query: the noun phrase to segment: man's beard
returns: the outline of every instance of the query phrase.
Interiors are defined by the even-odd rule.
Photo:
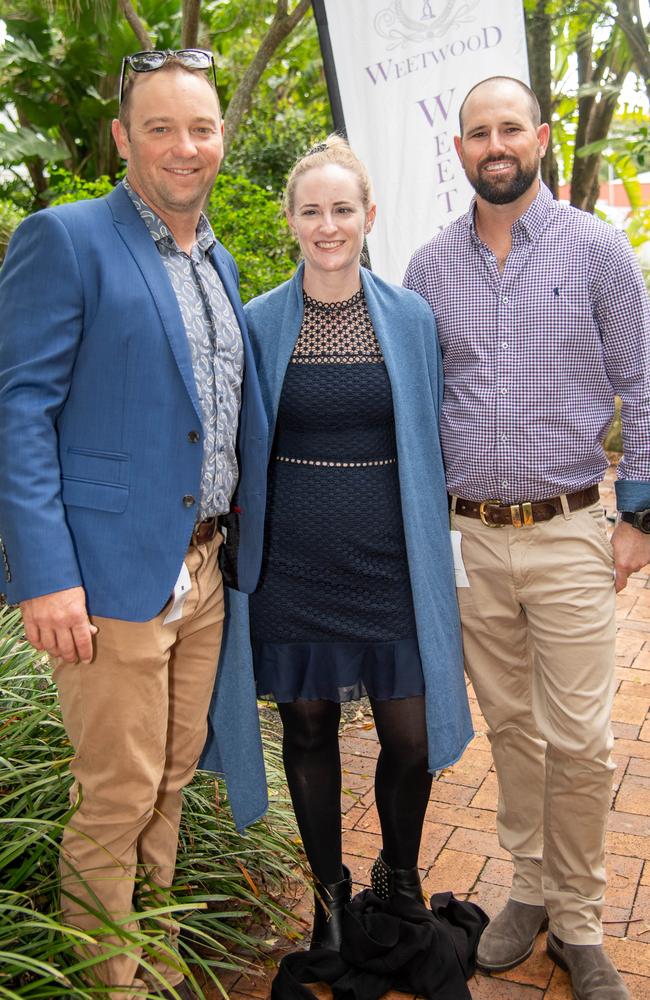
[[[498,175],[492,178],[484,173],[479,169],[475,178],[467,177],[473,188],[480,197],[489,203],[497,205],[508,204],[516,200],[527,192],[538,176],[539,168],[539,160],[527,168],[522,167],[520,162],[516,162],[516,172],[507,183],[499,179]],[[482,163],[481,167],[493,162],[501,162],[500,159],[495,158]],[[510,159],[503,158],[508,162],[514,162]]]

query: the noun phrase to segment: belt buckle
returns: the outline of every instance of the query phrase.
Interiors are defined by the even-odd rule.
[[[486,510],[485,509],[487,505],[495,505],[500,506],[500,501],[497,499],[490,499],[482,502],[479,507],[479,516],[482,523],[488,527],[493,528],[498,528],[500,525],[488,521],[486,515]]]
[[[517,529],[534,525],[534,519],[531,502],[523,502],[510,505],[510,513],[512,525]]]
[[[523,522],[524,526],[531,526],[535,524],[532,508],[532,502],[523,502],[521,506],[523,513]]]

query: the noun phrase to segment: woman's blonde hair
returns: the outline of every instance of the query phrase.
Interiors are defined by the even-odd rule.
[[[295,207],[295,190],[298,179],[309,170],[332,164],[336,164],[349,170],[355,175],[359,183],[363,207],[367,213],[372,203],[372,187],[369,175],[365,166],[354,153],[345,139],[336,133],[332,133],[322,142],[315,145],[295,163],[288,177],[283,199],[283,207],[288,214],[293,215]]]

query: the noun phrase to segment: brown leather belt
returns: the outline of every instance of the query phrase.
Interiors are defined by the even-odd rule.
[[[197,523],[194,528],[191,539],[191,543],[197,545],[206,543],[210,541],[215,537],[219,530],[220,522],[219,516],[212,516]]]
[[[472,501],[457,497],[455,510],[456,514],[480,519],[485,525],[492,527],[505,526],[522,527],[549,520],[563,512],[561,496],[537,502],[522,502],[514,504],[502,504],[499,500]],[[565,496],[570,512],[596,504],[600,498],[598,484]],[[452,500],[450,496],[449,501],[451,506]]]

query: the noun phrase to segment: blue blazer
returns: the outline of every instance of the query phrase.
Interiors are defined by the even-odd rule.
[[[430,770],[437,771],[456,762],[473,735],[465,683],[461,640],[449,530],[448,503],[438,429],[439,407],[442,395],[442,369],[433,316],[427,304],[414,292],[388,284],[369,271],[362,269],[362,280],[369,312],[386,364],[392,390],[395,417],[401,502],[419,646],[424,674]],[[303,318],[302,265],[293,279],[246,305],[245,311],[269,424],[269,457],[284,377]],[[244,594],[232,594],[229,635],[222,652],[222,662],[227,664],[232,656],[240,665],[252,661],[248,624],[248,600]]]
[[[199,496],[203,446],[187,435],[202,426],[188,343],[176,298],[155,244],[123,187],[119,186],[107,197],[42,211],[25,220],[13,238],[0,278],[0,421],[4,445],[0,457],[0,531],[7,555],[6,592],[11,602],[79,585],[85,587],[90,613],[130,621],[145,621],[158,614],[173,590],[196,517],[196,505],[186,506],[183,498]],[[267,427],[238,290],[236,264],[222,246],[216,245],[212,256],[242,330],[246,362],[238,449],[242,466],[237,498],[240,515],[239,585],[245,590],[254,590],[259,572],[266,486],[260,467],[266,453]]]
[[[174,587],[195,522],[200,488],[202,445],[190,431],[201,431],[201,418],[189,348],[179,307],[155,244],[122,185],[105,198],[40,211],[23,222],[13,237],[0,278],[0,530],[4,548],[4,588],[10,603],[78,585],[85,587],[89,613],[130,621],[147,621],[160,612]],[[235,503],[239,510],[238,587],[250,592],[256,585],[261,560],[266,486],[267,423],[238,290],[238,275],[232,256],[218,243],[211,256],[239,322],[244,344],[245,368],[238,442],[240,477]],[[220,676],[219,718],[227,721],[221,755],[227,772],[229,759],[249,754],[251,770],[264,782],[252,672],[234,669],[232,675]],[[240,826],[257,817],[245,812],[237,818]],[[259,796],[252,812],[263,812],[265,798]]]

